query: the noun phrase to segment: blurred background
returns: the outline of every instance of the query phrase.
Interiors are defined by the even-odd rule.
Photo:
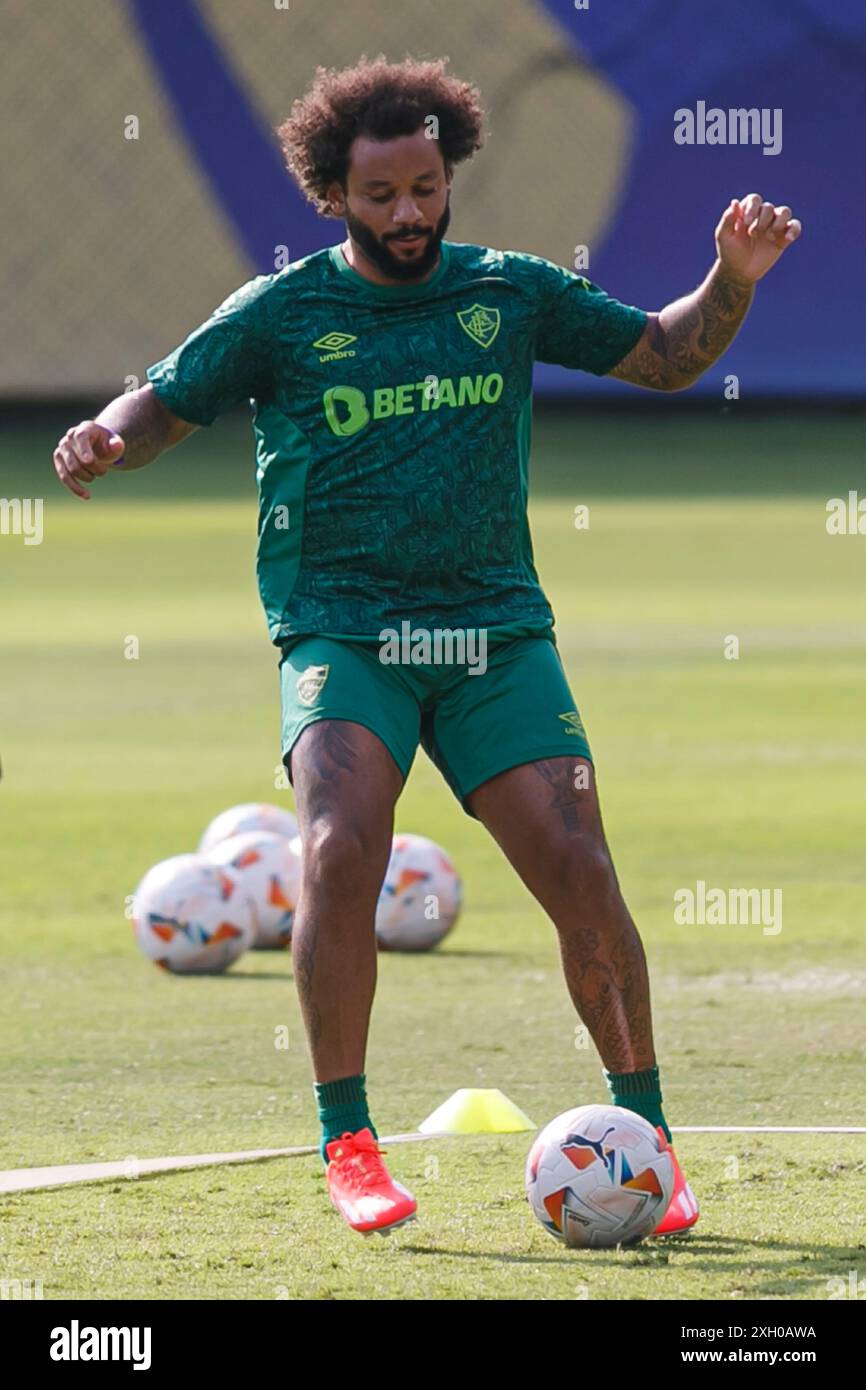
[[[489,114],[489,145],[456,179],[450,237],[538,253],[571,267],[577,246],[588,248],[587,274],[619,298],[653,310],[695,286],[713,259],[712,229],[731,197],[754,191],[793,206],[808,232],[795,253],[761,288],[759,308],[739,342],[696,391],[718,397],[725,372],[740,376],[742,396],[860,396],[863,389],[862,328],[854,304],[862,291],[862,184],[851,156],[865,132],[866,10],[858,0],[727,0],[640,0],[578,9],[573,0],[475,0],[432,5],[425,0],[353,0],[349,7],[312,0],[244,0],[74,0],[61,6],[1,0],[6,53],[0,143],[4,193],[0,391],[4,397],[109,396],[186,336],[232,288],[255,274],[272,272],[281,246],[295,259],[342,237],[341,227],[314,214],[285,174],[272,132],[318,66],[346,66],[362,54],[450,56],[452,70],[479,85]],[[674,111],[702,101],[710,107],[781,110],[783,141],[774,155],[755,145],[682,145],[674,142]],[[612,385],[546,366],[538,371],[543,392],[607,393]]]

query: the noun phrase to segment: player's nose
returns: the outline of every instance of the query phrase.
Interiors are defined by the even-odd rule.
[[[425,223],[419,208],[412,198],[407,196],[397,200],[394,208],[393,219],[396,230],[401,230],[407,227],[421,226]]]

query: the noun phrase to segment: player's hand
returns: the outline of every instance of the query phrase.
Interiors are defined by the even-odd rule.
[[[722,265],[736,278],[754,283],[769,271],[786,249],[800,236],[802,229],[801,223],[792,217],[791,207],[776,206],[763,200],[760,194],[752,193],[741,199],[734,199],[722,217],[715,231],[717,252]]]
[[[91,482],[107,472],[123,457],[125,446],[123,439],[114,431],[92,420],[85,420],[67,431],[58,443],[53,455],[54,468],[59,480],[70,492],[86,500],[90,499],[91,494],[82,484]]]

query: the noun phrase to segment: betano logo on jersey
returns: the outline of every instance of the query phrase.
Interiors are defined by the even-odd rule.
[[[436,379],[435,389],[431,391],[430,380],[374,388],[370,402],[363,390],[352,386],[339,385],[328,388],[323,395],[324,414],[332,432],[339,437],[347,437],[364,428],[370,421],[437,410],[445,406],[453,408],[495,403],[500,398],[504,384],[502,375],[496,372],[485,375],[462,376],[456,380],[446,377]]]

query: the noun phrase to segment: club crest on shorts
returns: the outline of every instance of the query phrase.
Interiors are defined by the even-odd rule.
[[[586,739],[585,729],[578,711],[570,711],[557,716],[566,724],[565,734],[571,734]]]
[[[469,309],[457,312],[457,316],[462,328],[472,339],[485,349],[489,347],[497,336],[501,321],[499,309],[490,309],[475,303]]]
[[[306,706],[312,706],[316,701],[328,677],[330,666],[326,664],[318,666],[311,665],[300,675],[296,683],[296,691],[299,702]]]

